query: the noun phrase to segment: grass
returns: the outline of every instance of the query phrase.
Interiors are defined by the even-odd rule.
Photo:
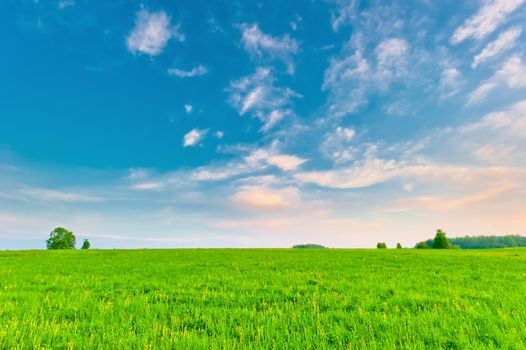
[[[392,250],[193,249],[188,250],[32,251],[0,252],[0,349],[52,348],[127,349],[245,349],[262,348],[288,349],[365,348],[369,349],[428,348],[526,348],[526,249],[507,249],[478,251]]]

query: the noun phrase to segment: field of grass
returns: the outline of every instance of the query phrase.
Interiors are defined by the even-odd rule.
[[[264,348],[287,349],[365,348],[370,349],[427,348],[526,348],[526,249],[509,249],[474,251],[452,250],[388,250],[214,249],[164,250],[21,251],[0,252],[0,349],[59,348],[167,349]]]

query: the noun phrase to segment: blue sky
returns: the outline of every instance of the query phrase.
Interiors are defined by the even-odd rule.
[[[526,0],[444,1],[250,1],[142,1],[10,0],[0,3],[0,80],[0,249],[40,248],[52,227],[67,226],[80,238],[90,238],[94,247],[285,247],[298,243],[313,242],[335,247],[373,247],[378,241],[409,246],[442,228],[451,236],[470,234],[524,234],[526,229],[526,69]]]

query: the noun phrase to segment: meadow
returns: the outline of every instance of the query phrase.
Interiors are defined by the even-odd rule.
[[[141,250],[31,251],[0,251],[0,349],[54,348],[87,349],[311,349],[488,348],[526,349],[526,248],[490,250],[427,250],[405,249],[352,250],[342,249],[197,249]]]

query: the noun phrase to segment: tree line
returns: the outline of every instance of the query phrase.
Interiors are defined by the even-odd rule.
[[[526,237],[517,235],[495,236],[468,236],[452,238],[448,239],[443,231],[438,230],[435,239],[429,239],[425,241],[419,242],[416,244],[415,248],[422,249],[429,249],[436,248],[437,240],[437,236],[442,243],[437,243],[445,248],[477,249],[503,248],[512,247],[526,247]]]

